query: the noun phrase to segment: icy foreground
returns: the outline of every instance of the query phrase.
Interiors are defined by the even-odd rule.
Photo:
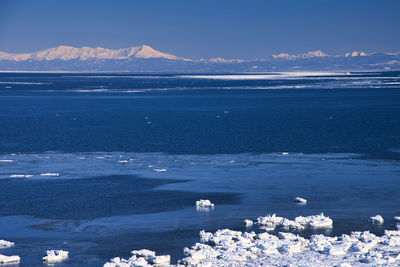
[[[344,234],[336,237],[330,237],[319,234],[306,239],[290,232],[280,232],[276,235],[265,232],[257,234],[253,232],[245,232],[223,229],[214,233],[201,231],[200,236],[201,243],[197,243],[190,248],[185,248],[184,253],[187,257],[180,260],[175,266],[291,266],[377,266],[381,265],[390,266],[400,266],[400,231],[385,230],[384,235],[379,237],[367,231],[363,232],[353,232],[349,235]],[[156,256],[155,252],[147,250],[132,251],[133,256],[128,259],[114,258],[103,267],[132,266],[170,266],[169,256]],[[274,221],[289,220],[274,215],[265,220]],[[319,215],[301,218],[326,219]]]

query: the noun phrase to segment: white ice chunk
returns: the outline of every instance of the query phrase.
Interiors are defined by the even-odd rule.
[[[373,216],[369,218],[369,221],[374,224],[379,224],[379,225],[384,223],[384,220],[382,216],[380,215],[375,215],[377,216]]]
[[[168,170],[164,168],[156,168],[154,169],[153,170],[153,171],[158,172],[165,172]]]
[[[302,225],[307,226],[311,228],[332,228],[333,226],[333,220],[328,217],[324,216],[323,212],[319,215],[314,215],[305,217],[301,216],[294,218],[296,219],[294,220]]]
[[[43,173],[39,175],[44,176],[56,176],[56,177],[60,176],[59,173]]]
[[[16,263],[20,262],[20,257],[15,255],[11,256],[7,256],[0,254],[0,264]]]
[[[47,250],[47,255],[43,257],[43,261],[52,262],[59,262],[64,260],[68,258],[69,253],[68,251],[60,250]]]
[[[196,201],[196,206],[198,210],[205,209],[210,209],[214,208],[215,205],[209,200],[205,200],[199,199],[201,200]]]
[[[274,215],[268,215],[264,217],[258,217],[257,219],[257,223],[260,225],[264,226],[273,227],[273,228],[279,224],[283,219],[283,217],[279,217],[275,215],[277,214],[272,214]]]
[[[14,242],[12,242],[4,240],[0,240],[0,249],[8,248],[14,246]]]
[[[145,249],[140,249],[142,250],[135,250],[131,251],[131,254],[135,256],[140,257],[148,258],[155,257],[156,253],[153,251]]]
[[[10,163],[15,161],[14,160],[4,159],[0,159],[0,162]]]
[[[291,230],[304,230],[305,228],[304,226],[299,223],[295,221],[293,221],[285,218],[277,225],[280,227],[284,229]]]
[[[249,227],[253,226],[254,222],[251,220],[246,219],[245,221],[244,219],[244,222],[247,228],[248,227]]]
[[[9,176],[11,177],[9,178],[29,178],[33,176],[34,175],[22,174],[13,174]]]
[[[307,202],[307,200],[303,198],[299,197],[295,197],[294,200],[296,203],[302,204],[306,204]]]
[[[400,222],[400,216],[395,216],[394,219],[396,222]]]
[[[156,256],[150,259],[150,262],[155,265],[160,266],[169,266],[170,264],[170,255],[163,255],[161,256]]]

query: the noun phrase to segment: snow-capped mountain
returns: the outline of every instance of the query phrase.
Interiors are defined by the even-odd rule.
[[[354,70],[389,70],[400,69],[400,52],[382,53],[368,53],[360,51],[355,51],[340,55],[329,55],[319,50],[296,54],[282,53],[259,59],[227,59],[219,57],[208,59],[193,60],[158,51],[147,45],[116,49],[83,47],[79,48],[68,46],[60,46],[30,53],[14,54],[0,52],[0,71],[53,71],[110,72],[178,72],[182,73],[205,72],[209,73],[216,72],[258,72],[281,71],[297,71]]]
[[[106,59],[117,59],[119,60],[133,58],[156,58],[172,60],[182,60],[186,61],[189,59],[180,58],[170,54],[160,52],[147,45],[119,49],[115,50],[98,47],[94,48],[88,47],[84,47],[78,48],[70,46],[60,46],[31,53],[15,54],[9,54],[4,52],[0,52],[0,60],[24,61],[29,60],[42,60],[46,61],[55,60],[69,60]]]
[[[318,51],[312,51],[295,55],[291,55],[286,53],[274,54],[273,53],[272,58],[277,59],[285,59],[290,60],[302,58],[308,58],[323,57],[327,57],[328,55],[324,53],[320,50],[316,50]]]

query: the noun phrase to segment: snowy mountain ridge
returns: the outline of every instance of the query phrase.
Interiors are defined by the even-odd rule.
[[[43,50],[37,52],[17,54],[11,54],[3,52],[0,52],[0,60],[24,61],[29,60],[41,60],[46,61],[59,59],[62,60],[72,60],[76,59],[81,60],[86,60],[91,58],[100,59],[118,59],[141,58],[161,58],[171,60],[177,60],[190,61],[190,60],[178,57],[171,54],[160,52],[147,45],[118,49],[116,50],[98,47],[94,48],[88,47],[84,47],[78,48],[70,46],[60,46]]]

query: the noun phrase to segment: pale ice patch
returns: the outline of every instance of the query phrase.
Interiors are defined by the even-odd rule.
[[[400,216],[395,216],[394,219],[396,222],[400,222]]]
[[[10,163],[15,161],[14,160],[6,159],[0,159],[0,162]]]
[[[60,250],[47,250],[46,255],[42,259],[47,262],[60,262],[68,258],[69,253],[68,251]]]
[[[234,75],[221,75],[217,74],[213,75],[183,75],[175,76],[180,78],[199,79],[204,79],[227,80],[268,80],[272,79],[293,78],[297,77],[318,76],[329,76],[342,75],[345,73],[331,72],[277,72],[279,73],[261,74],[250,74],[238,75],[240,74]]]

